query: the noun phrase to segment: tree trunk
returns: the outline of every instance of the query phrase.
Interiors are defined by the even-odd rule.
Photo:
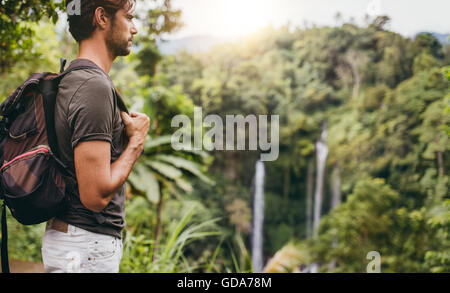
[[[441,151],[437,151],[436,153],[436,157],[438,166],[438,169],[439,177],[443,177],[445,173],[443,159],[443,155]],[[435,143],[437,144],[439,141],[440,137],[440,133],[438,133],[435,137]]]
[[[439,177],[443,177],[445,173],[443,161],[443,156],[442,152],[438,151],[437,154],[438,167],[439,173]]]

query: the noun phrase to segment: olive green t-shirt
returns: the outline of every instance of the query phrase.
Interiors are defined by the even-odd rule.
[[[94,63],[90,62],[96,69],[83,69],[70,72],[61,80],[57,96],[55,110],[55,126],[60,158],[75,175],[74,158],[74,150],[81,141],[108,141],[111,146],[111,163],[118,159],[123,149],[124,138],[123,125],[119,109],[117,105],[116,92],[111,79],[103,70]],[[70,203],[68,212],[57,217],[70,224],[92,232],[109,235],[121,238],[122,230],[125,225],[125,184],[118,189],[110,202],[101,213],[96,213],[86,208],[81,202],[78,191],[70,196]],[[72,64],[82,59],[75,59]]]

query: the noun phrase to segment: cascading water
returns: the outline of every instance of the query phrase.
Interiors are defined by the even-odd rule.
[[[321,209],[323,193],[324,179],[325,167],[326,161],[328,154],[328,148],[326,143],[327,131],[327,126],[325,122],[322,127],[322,132],[320,138],[316,143],[317,165],[317,176],[315,192],[314,213],[314,223],[313,221],[314,236],[318,236],[317,235],[321,214]]]
[[[252,265],[254,273],[261,273],[263,269],[263,254],[262,250],[263,246],[263,232],[264,210],[264,178],[265,174],[264,163],[261,161],[257,161],[256,166],[254,186],[253,211],[253,217],[252,240]]]
[[[314,202],[314,211],[313,230],[313,234],[315,238],[318,233],[318,229],[321,215],[321,211],[323,192],[324,181],[324,177],[326,161],[328,154],[328,148],[326,143],[327,133],[327,125],[325,122],[322,126],[322,130],[321,135],[319,139],[315,144],[317,160],[317,171],[315,191]],[[319,268],[319,264],[313,263],[304,270],[306,272],[317,273]]]

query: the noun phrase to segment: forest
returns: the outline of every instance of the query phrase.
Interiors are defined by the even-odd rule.
[[[329,272],[364,273],[369,263],[368,253],[375,251],[381,256],[381,273],[435,273],[450,272],[449,154],[450,114],[450,42],[440,42],[432,33],[420,33],[411,39],[388,29],[389,16],[368,17],[363,25],[337,17],[336,26],[268,27],[233,42],[218,45],[203,53],[179,52],[167,55],[159,51],[157,44],[182,26],[181,11],[174,8],[170,0],[152,1],[153,8],[137,12],[142,25],[131,55],[115,60],[110,76],[130,109],[147,114],[151,119],[151,126],[143,155],[139,159],[127,181],[127,224],[123,239],[124,250],[119,272],[134,273],[212,272],[216,273],[285,272]],[[9,96],[32,72],[58,72],[60,56],[72,61],[77,55],[77,45],[68,32],[66,24],[58,26],[65,8],[60,1],[0,1],[0,103]],[[174,149],[171,145],[172,134],[178,129],[170,125],[174,115],[185,115],[194,120],[194,107],[201,107],[204,116],[216,115],[225,121],[227,115],[279,115],[279,156],[275,161],[260,162],[261,151]],[[23,226],[8,215],[10,259],[41,264],[41,242],[46,224]],[[263,222],[260,238],[262,245],[259,260],[255,250],[255,212],[262,186]],[[200,125],[205,133],[208,125]]]

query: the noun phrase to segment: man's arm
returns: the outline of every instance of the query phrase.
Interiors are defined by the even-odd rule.
[[[95,212],[100,212],[106,207],[112,198],[116,190],[124,184],[131,171],[132,167],[142,151],[140,147],[136,145],[129,144],[122,154],[114,163],[110,164],[110,143],[105,141],[86,141],[79,144],[74,151],[75,165],[79,191],[81,201],[85,207]]]
[[[131,113],[131,117],[123,113],[121,114],[126,127],[126,131],[129,138],[128,145],[120,156],[114,163],[110,164],[110,143],[105,141],[87,141],[79,143],[74,151],[74,158],[80,198],[83,205],[94,212],[101,212],[108,204],[114,195],[115,191],[123,185],[129,175],[134,164],[141,154],[143,149],[144,142],[148,131],[149,122],[149,118],[143,114]]]

